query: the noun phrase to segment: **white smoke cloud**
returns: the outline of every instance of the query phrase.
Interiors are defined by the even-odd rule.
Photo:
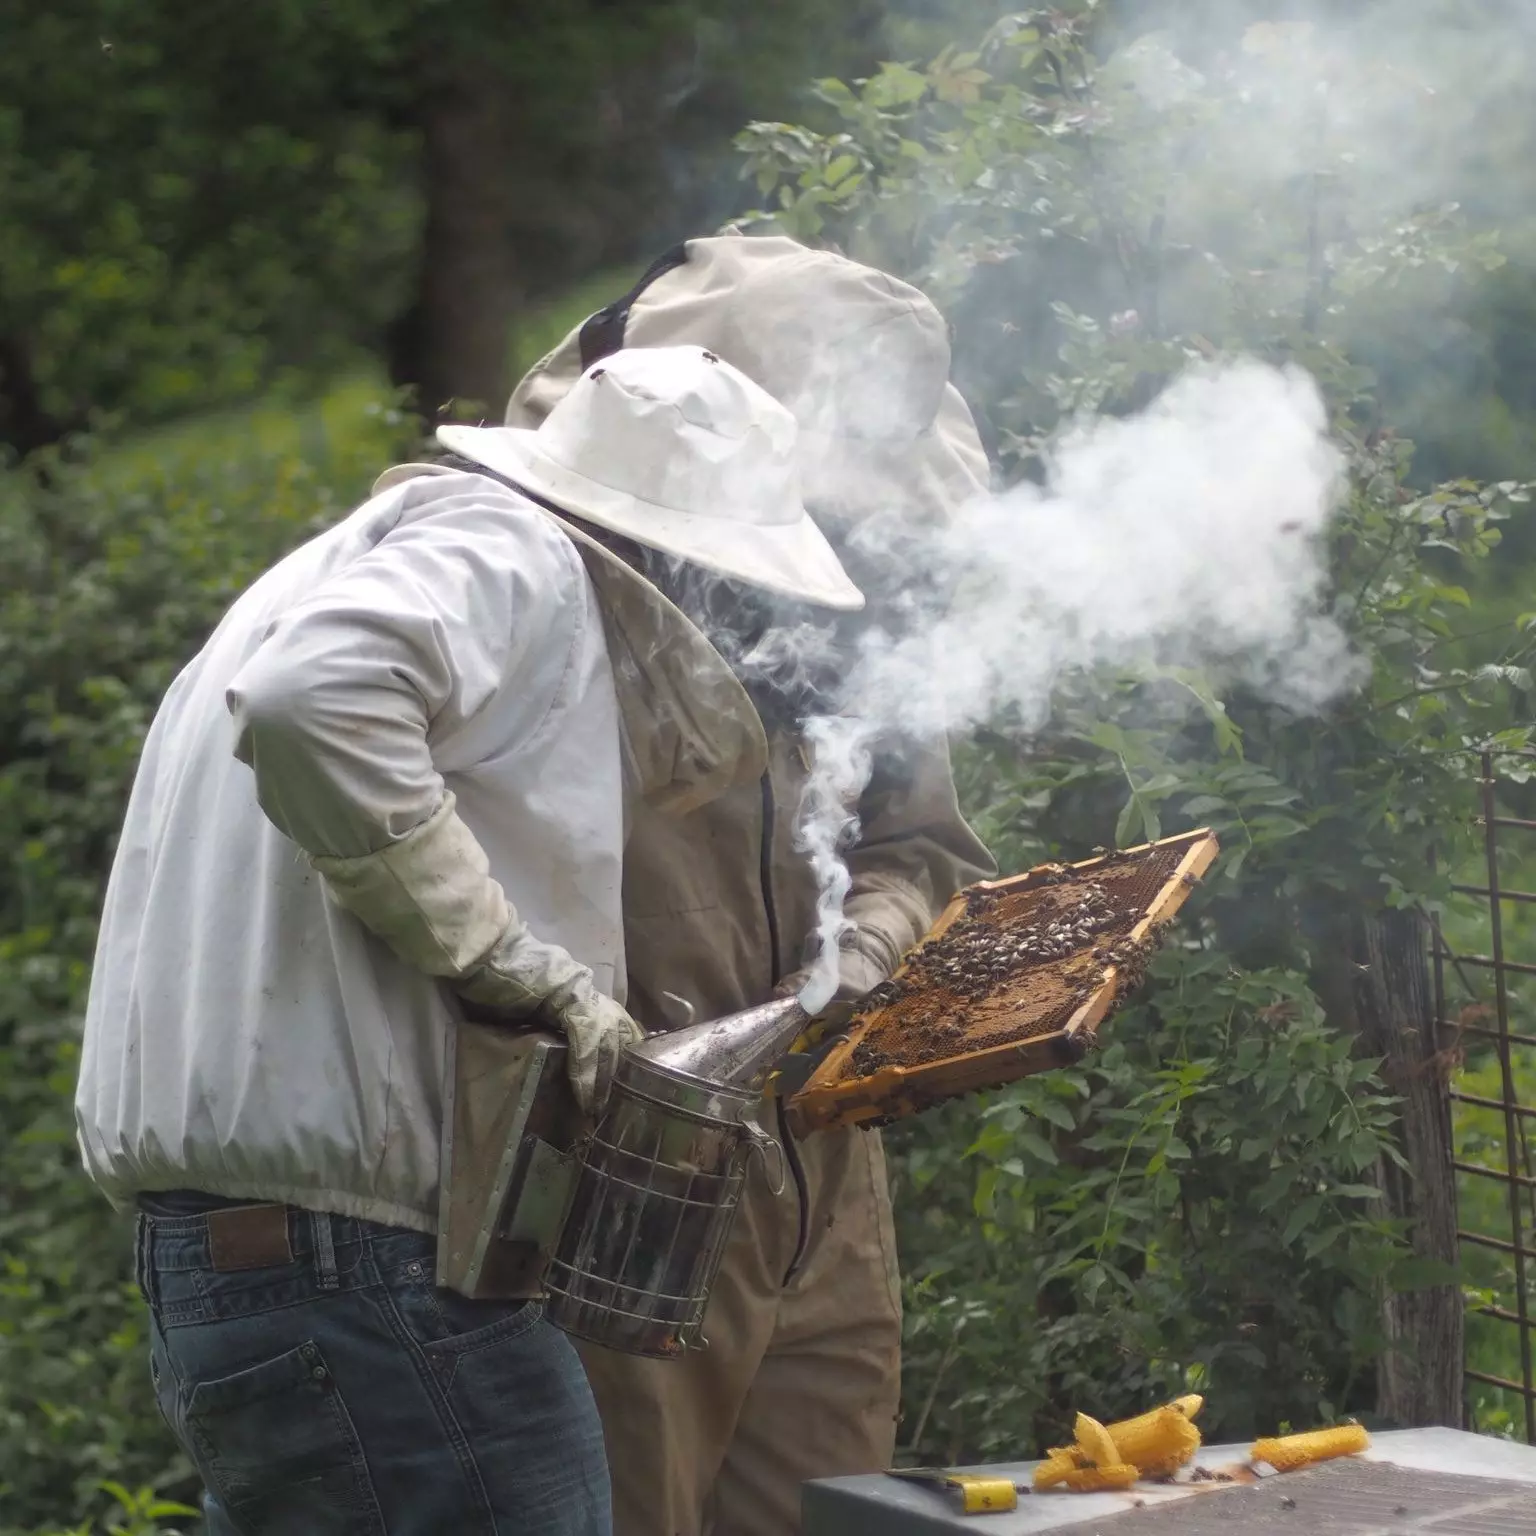
[[[956,595],[943,610],[915,609],[896,635],[877,631],[863,639],[830,711],[807,727],[815,755],[801,833],[821,887],[818,970],[802,998],[812,1008],[832,996],[847,876],[837,852],[881,736],[966,730],[1004,711],[1028,733],[1045,725],[1059,680],[1081,670],[1179,664],[1247,685],[1302,713],[1357,685],[1362,669],[1326,612],[1323,537],[1344,477],[1316,385],[1302,372],[1240,362],[1191,370],[1136,418],[1084,422],[1060,438],[1044,484],[977,501],[913,546],[890,544],[889,521],[871,515],[856,527],[857,553],[889,572],[894,552]],[[1118,8],[1103,34],[1117,44],[1097,79],[1094,177],[1105,215],[1157,247],[1155,293],[1137,268],[1083,303],[1162,336],[1229,333],[1234,283],[1252,304],[1302,312],[1318,334],[1347,341],[1340,292],[1370,277],[1372,249],[1394,273],[1419,273],[1397,299],[1373,297],[1367,325],[1414,357],[1452,317],[1467,258],[1457,240],[1427,235],[1450,203],[1536,248],[1536,182],[1526,84],[1536,47],[1536,7],[1527,0],[1397,0],[1348,8],[1235,0],[1216,25],[1198,22],[1184,0],[1145,0]],[[1397,369],[1388,392],[1433,408],[1452,403],[1463,383],[1451,368]],[[877,357],[866,371],[896,391],[913,370]],[[827,367],[826,430],[835,438],[844,404]],[[935,285],[967,279],[966,264],[936,270]],[[1014,335],[1018,317],[998,312],[992,330]],[[859,390],[859,415],[881,414]],[[802,423],[819,414],[794,400]],[[809,307],[800,323],[820,333]]]
[[[1484,190],[1525,169],[1511,160],[1514,141],[1490,142],[1505,129],[1530,134],[1524,104],[1536,37],[1536,11],[1524,0],[1371,0],[1350,7],[1236,0],[1216,29],[1192,27],[1184,0],[1145,0],[1122,8],[1121,45],[1105,60],[1100,88],[1129,87],[1154,114],[1195,108],[1198,129],[1198,98],[1213,85],[1230,99],[1218,133],[1202,139],[1171,199],[1198,209],[1207,195],[1252,194],[1254,212],[1262,214],[1262,199],[1321,168],[1348,178],[1350,195],[1371,209],[1402,212],[1422,203],[1461,198],[1474,184]]]
[[[954,596],[941,610],[911,615],[899,637],[876,629],[861,642],[832,714],[807,723],[814,759],[800,830],[820,883],[817,966],[801,998],[810,1012],[825,1006],[836,989],[836,953],[849,877],[838,853],[853,805],[868,779],[871,747],[881,736],[964,731],[1006,710],[1027,732],[1045,725],[1056,683],[1070,671],[1155,664],[1199,667],[1217,679],[1242,679],[1299,710],[1315,710],[1359,679],[1345,636],[1323,609],[1325,571],[1322,539],[1343,484],[1343,458],[1328,438],[1326,410],[1314,383],[1303,371],[1242,361],[1190,370],[1135,418],[1087,420],[1063,434],[1048,464],[1047,479],[962,506],[949,526],[930,530],[911,553]]]

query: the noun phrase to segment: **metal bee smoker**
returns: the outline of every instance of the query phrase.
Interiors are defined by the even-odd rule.
[[[456,1031],[445,1112],[437,1282],[474,1297],[545,1296],[547,1320],[569,1333],[625,1353],[669,1359],[703,1343],[703,1315],[737,1207],[751,1154],[776,1161],[781,1149],[756,1120],[769,1072],[809,1022],[796,1000],[786,999],[645,1040],[622,1055],[603,1115],[594,1128],[583,1127],[564,1076],[564,1045],[557,1037],[462,1023]]]

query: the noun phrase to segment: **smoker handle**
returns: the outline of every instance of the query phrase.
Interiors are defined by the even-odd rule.
[[[784,1150],[779,1141],[772,1136],[754,1119],[743,1119],[742,1124],[748,1143],[748,1154],[756,1153],[761,1160],[765,1174],[769,1179],[771,1193],[776,1198],[782,1194],[786,1186],[786,1174]],[[770,1162],[769,1155],[771,1149],[774,1174],[769,1173]]]

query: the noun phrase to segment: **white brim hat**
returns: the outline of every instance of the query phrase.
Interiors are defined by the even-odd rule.
[[[797,601],[844,611],[859,610],[865,601],[799,499],[795,423],[791,413],[739,371],[697,346],[627,349],[589,369],[535,430],[510,427],[444,426],[436,434],[443,446],[513,482],[574,517],[684,561]]]

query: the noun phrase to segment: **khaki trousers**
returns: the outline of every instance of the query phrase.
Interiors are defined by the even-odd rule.
[[[800,1529],[800,1484],[809,1479],[879,1470],[891,1464],[900,1394],[900,1294],[885,1164],[878,1132],[843,1130],[813,1134],[798,1143],[807,1187],[807,1246],[796,1275],[785,1285],[799,1230],[799,1200],[792,1177],[777,1198],[755,1158],[705,1320],[708,1347],[673,1361],[642,1360],[591,1346],[581,1350],[601,1415],[612,1476],[615,1536],[794,1536]]]

